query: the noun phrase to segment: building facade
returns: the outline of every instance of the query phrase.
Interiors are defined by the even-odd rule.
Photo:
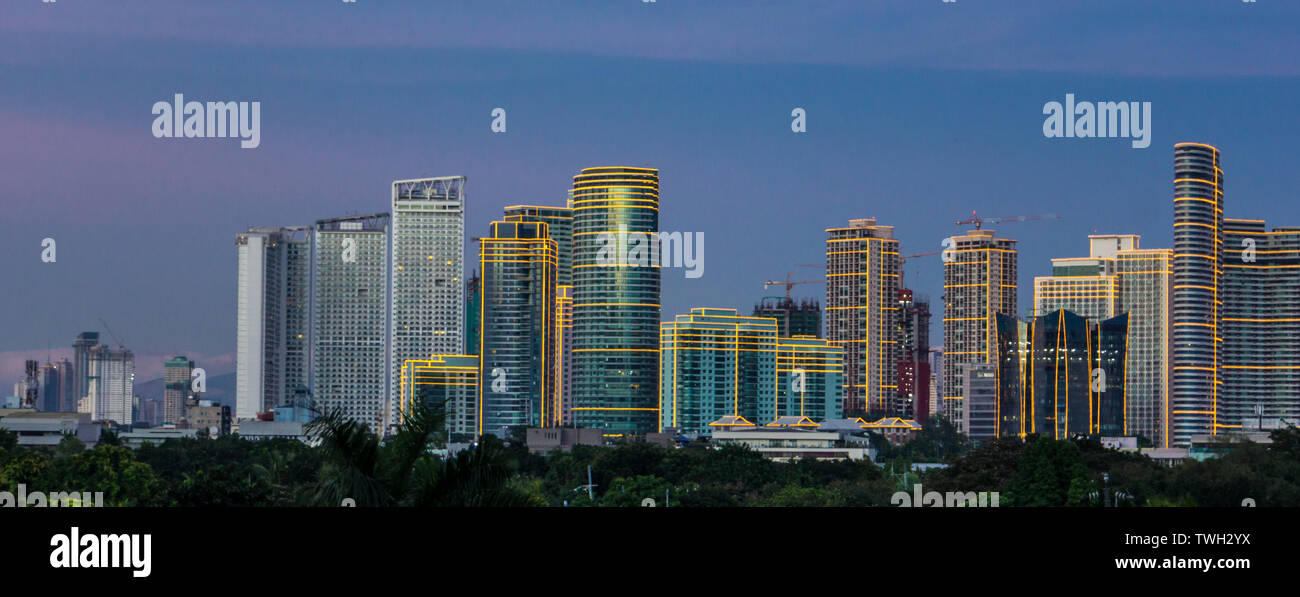
[[[1017,317],[1017,282],[1018,278],[1016,241],[997,237],[993,230],[975,229],[964,235],[953,236],[947,241],[943,257],[945,267],[944,288],[944,343],[941,398],[943,412],[962,432],[964,388],[963,368],[968,364],[996,364],[998,342],[996,320],[998,314]]]
[[[195,362],[183,356],[177,356],[164,362],[164,388],[161,423],[180,423],[185,411],[186,400],[191,396],[192,376]]]
[[[776,369],[777,373],[775,403],[773,411],[775,417],[795,416],[806,417],[817,422],[841,418],[843,414],[843,347],[809,334],[791,337],[778,337],[776,348]]]
[[[389,349],[389,214],[381,213],[319,220],[315,223],[312,247],[311,306],[311,396],[317,408],[324,412],[337,410],[350,419],[366,424],[374,433],[382,434],[391,424],[388,395],[390,376],[388,357]]]
[[[475,417],[477,412],[476,405],[479,393],[480,374],[480,361],[478,355],[433,355],[426,359],[411,360],[403,364],[398,377],[400,394],[396,411],[400,413],[410,412],[411,406],[418,400],[429,406],[444,405],[447,411],[449,436],[451,441],[467,441],[475,438],[478,427]]]
[[[390,340],[389,370],[397,373],[408,360],[428,359],[433,354],[456,354],[465,349],[464,242],[465,176],[452,176],[394,181],[392,185],[389,336]],[[399,376],[393,375],[390,381],[390,411],[395,409],[400,402]],[[400,419],[396,412],[389,412],[388,420],[391,425]]]
[[[596,167],[583,169],[574,179],[572,194],[573,218],[573,253],[572,410],[576,427],[601,429],[606,436],[639,435],[656,431],[659,425],[659,366],[660,268],[634,251],[638,240],[659,233],[659,175],[657,169],[625,167]]]
[[[549,236],[547,222],[491,222],[491,235],[480,239],[480,277],[482,281],[482,302],[480,312],[482,370],[478,411],[479,433],[489,433],[506,439],[510,427],[551,427],[560,425],[560,406],[556,392],[555,376],[557,242]]]
[[[844,412],[847,417],[871,413],[888,414],[897,398],[898,298],[901,260],[898,241],[893,236],[893,226],[878,226],[875,219],[853,219],[848,227],[827,229],[826,262],[826,338],[845,350]]]
[[[777,323],[773,318],[743,317],[734,309],[694,308],[689,314],[679,315],[673,321],[660,324],[660,428],[674,428],[686,433],[710,433],[710,423],[726,416],[738,416],[757,423],[776,419],[777,395]]]
[[[251,419],[277,405],[299,385],[308,381],[306,352],[309,330],[307,317],[310,270],[310,227],[254,227],[236,236],[237,260],[236,349],[236,420]]]

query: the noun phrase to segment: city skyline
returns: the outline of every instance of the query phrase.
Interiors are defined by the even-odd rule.
[[[323,218],[388,210],[385,186],[407,175],[464,174],[476,183],[466,209],[466,230],[484,230],[506,204],[561,205],[573,170],[593,163],[647,164],[665,171],[664,229],[705,231],[715,268],[698,280],[664,276],[664,313],[688,312],[694,305],[745,306],[767,295],[761,284],[820,256],[803,235],[863,216],[894,225],[906,253],[933,250],[973,208],[986,215],[1057,212],[1062,221],[998,226],[998,232],[1020,240],[1024,276],[1046,273],[1047,260],[1071,253],[1080,232],[1141,234],[1147,246],[1172,247],[1163,148],[1183,139],[1207,140],[1223,150],[1233,177],[1233,214],[1266,214],[1271,222],[1300,222],[1282,146],[1300,127],[1288,106],[1297,92],[1294,63],[1273,58],[1296,43],[1275,26],[1292,7],[1225,7],[1204,4],[1221,26],[1207,33],[1205,48],[1235,42],[1234,31],[1263,26],[1244,45],[1257,51],[1245,62],[1209,52],[1186,65],[1173,50],[1135,52],[1133,42],[1086,27],[1054,53],[954,55],[960,43],[1042,49],[1049,41],[1031,25],[1122,8],[1154,39],[1174,37],[1187,22],[1162,22],[1159,11],[1118,3],[1013,14],[1010,29],[994,28],[1012,9],[994,6],[974,13],[961,6],[893,11],[900,36],[968,24],[971,34],[957,39],[935,36],[934,50],[906,56],[888,52],[828,52],[797,41],[834,29],[836,19],[871,27],[880,7],[829,4],[817,10],[780,12],[814,32],[767,49],[756,43],[776,7],[652,7],[673,18],[648,17],[644,6],[601,7],[591,17],[648,38],[657,31],[691,43],[639,45],[592,34],[568,43],[510,36],[530,10],[506,11],[498,23],[478,8],[456,16],[480,34],[435,42],[378,42],[373,23],[355,24],[365,42],[334,59],[299,60],[255,25],[238,38],[266,52],[213,80],[188,71],[188,65],[239,57],[237,47],[200,29],[152,28],[130,18],[155,8],[163,21],[184,18],[159,7],[58,7],[65,18],[53,18],[41,5],[14,8],[2,72],[18,85],[0,100],[0,121],[15,134],[2,145],[6,162],[27,175],[0,180],[5,197],[46,197],[17,203],[0,227],[0,246],[14,275],[58,291],[47,299],[21,293],[0,300],[12,317],[0,344],[0,380],[17,381],[24,358],[37,358],[106,317],[136,354],[141,379],[160,377],[164,358],[185,353],[216,374],[234,371],[234,269],[225,250],[231,233],[255,225],[302,226]],[[212,140],[155,139],[148,135],[148,106],[179,91],[200,99],[260,99],[266,133],[254,151]],[[1081,97],[1150,100],[1155,110],[1152,148],[1138,151],[1117,140],[1045,139],[1040,107],[1071,92]],[[709,22],[744,13],[726,51],[678,23],[683,15]],[[642,76],[619,86],[548,91],[550,80],[583,71],[598,78],[631,69]],[[372,93],[340,83],[361,69],[375,77],[426,70],[446,73],[447,80],[423,74]],[[938,299],[938,257],[911,261],[903,268],[917,293]],[[760,230],[782,262],[748,260],[739,237]],[[159,271],[175,265],[179,254],[192,289],[181,302]],[[46,235],[59,241],[58,263],[39,262],[39,241]],[[67,67],[72,56],[108,61],[101,75]],[[49,179],[96,189],[93,202],[80,193],[49,192]],[[498,105],[509,110],[508,133],[491,133],[489,112]],[[795,105],[808,110],[808,133],[792,134],[789,113]],[[101,89],[96,105],[74,102],[73,83]],[[89,37],[52,47],[48,32],[85,31]],[[333,13],[314,7],[303,19],[318,26]],[[450,82],[459,93],[433,97],[423,91]],[[813,210],[786,210],[791,189]],[[871,191],[861,191],[861,164],[871,164]],[[124,66],[146,57],[157,62],[148,72]],[[1118,75],[1102,75],[1097,63],[1124,64]],[[198,13],[229,23],[223,11],[201,8]],[[1021,284],[1019,305],[1031,305],[1031,289]],[[970,194],[970,180],[997,190]],[[475,246],[466,238],[466,263],[473,263]],[[344,108],[351,117],[321,126]],[[207,41],[211,46],[189,47],[181,39]],[[445,143],[427,145],[425,130]],[[577,10],[562,6],[554,21]],[[769,89],[762,99],[744,90]]]

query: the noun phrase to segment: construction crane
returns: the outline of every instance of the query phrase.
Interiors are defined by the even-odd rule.
[[[98,317],[99,322],[103,325],[108,334],[117,342],[119,348],[124,348],[124,344],[114,333],[102,317]]]
[[[814,284],[819,283],[824,284],[826,280],[811,280],[791,281],[791,273],[787,273],[786,280],[784,281],[769,280],[764,283],[764,289],[774,286],[785,286],[785,297],[788,301],[791,297],[791,289],[795,286],[801,284]]]
[[[1046,214],[984,218],[979,217],[975,211],[972,211],[971,217],[954,223],[959,226],[974,224],[976,230],[981,230],[983,223],[996,224],[1006,222],[1020,222],[1061,219],[1058,214]]]

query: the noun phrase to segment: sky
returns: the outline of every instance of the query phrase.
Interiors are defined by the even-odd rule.
[[[664,270],[663,319],[699,306],[752,309],[769,279],[819,279],[823,271],[796,265],[824,263],[825,230],[865,216],[894,227],[905,254],[934,251],[974,209],[983,216],[1058,214],[1060,219],[996,226],[998,233],[1019,241],[1021,312],[1032,303],[1032,277],[1050,274],[1050,259],[1087,255],[1087,234],[1139,233],[1146,248],[1171,246],[1173,143],[1208,142],[1222,149],[1227,217],[1266,218],[1271,225],[1300,225],[1294,142],[1300,132],[1300,2],[1176,0],[1025,3],[1008,1],[702,1],[666,0],[411,2],[381,1],[1,0],[0,16],[0,258],[8,287],[0,302],[0,395],[20,379],[22,359],[66,356],[77,332],[110,330],[137,354],[137,380],[155,378],[170,355],[186,354],[213,375],[234,370],[236,234],[253,225],[306,225],[325,217],[389,211],[390,181],[424,176],[467,175],[467,237],[481,235],[508,204],[563,204],[574,173],[601,164],[660,168],[662,230],[705,233],[704,276],[688,280],[682,270]],[[180,93],[196,101],[260,101],[261,145],[247,150],[231,139],[159,139],[151,134],[153,104]],[[1135,150],[1127,139],[1045,138],[1043,106],[1071,93],[1081,100],[1152,102],[1151,146]],[[907,261],[904,283],[933,299],[935,345],[941,337],[942,265],[937,255]],[[806,133],[791,131],[791,110],[806,111]],[[44,238],[57,241],[57,262],[41,261]],[[493,133],[491,112],[506,109],[506,133]],[[795,286],[794,297],[821,297],[821,285]],[[467,239],[467,269],[474,265],[477,247]]]

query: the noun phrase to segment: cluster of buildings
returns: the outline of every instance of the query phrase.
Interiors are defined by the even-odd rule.
[[[93,420],[130,425],[147,410],[146,421],[268,437],[293,436],[312,411],[339,410],[380,434],[390,433],[415,401],[446,404],[450,437],[458,443],[516,428],[569,429],[584,441],[729,434],[829,433],[843,424],[905,439],[938,414],[975,440],[1034,435],[1145,438],[1155,449],[1186,448],[1206,438],[1256,434],[1295,422],[1300,406],[1300,228],[1268,228],[1264,221],[1224,217],[1224,177],[1216,147],[1180,142],[1174,149],[1174,247],[1144,248],[1135,234],[1090,235],[1088,256],[1053,259],[1051,274],[1033,278],[1033,303],[1020,318],[1018,244],[981,225],[944,241],[943,348],[930,347],[930,301],[904,286],[902,269],[906,256],[892,226],[861,218],[825,231],[825,295],[815,302],[765,297],[748,316],[733,308],[700,308],[665,317],[660,307],[662,264],[623,250],[637,235],[659,238],[659,172],[653,168],[593,167],[578,172],[562,206],[511,205],[478,236],[478,268],[464,263],[466,177],[452,176],[393,181],[388,212],[323,219],[309,226],[253,227],[237,235],[237,358],[234,409],[207,411],[189,385],[193,362],[181,357],[166,362],[165,395],[154,414],[131,400],[134,366],[130,351],[101,344],[93,331],[77,336],[73,360],[30,367],[14,394],[24,407],[88,414]]]
[[[1033,304],[1020,318],[1018,243],[980,226],[944,241],[943,348],[929,346],[930,302],[904,286],[902,267],[906,256],[891,226],[860,218],[826,231],[825,294],[821,303],[768,297],[747,316],[732,308],[699,308],[665,318],[660,308],[661,263],[644,264],[608,249],[633,235],[659,235],[659,172],[652,168],[600,167],[581,170],[562,206],[511,205],[480,236],[478,270],[464,264],[464,176],[394,181],[389,212],[322,220],[311,226],[250,229],[238,235],[237,420],[253,419],[291,400],[296,388],[306,388],[317,408],[337,408],[381,434],[391,431],[415,400],[447,403],[450,433],[465,440],[518,427],[596,429],[602,438],[640,438],[664,432],[713,435],[714,423],[733,416],[759,427],[792,416],[817,422],[856,418],[907,430],[940,413],[973,439],[1026,435],[1142,437],[1158,448],[1187,447],[1198,437],[1263,430],[1292,423],[1300,413],[1300,296],[1300,228],[1267,228],[1263,221],[1224,218],[1224,183],[1218,149],[1198,142],[1175,145],[1174,248],[1146,248],[1131,234],[1090,235],[1088,256],[1053,259],[1051,275],[1034,277]]]

